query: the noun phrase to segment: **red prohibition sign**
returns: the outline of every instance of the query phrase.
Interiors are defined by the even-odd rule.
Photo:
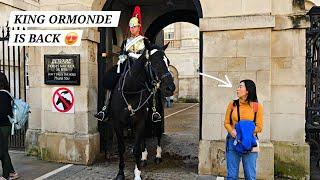
[[[61,87],[63,88],[58,88],[53,94],[52,98],[52,102],[56,110],[60,112],[67,112],[73,107],[74,103],[74,97],[72,92],[67,88]],[[59,92],[59,91],[63,90],[64,90],[71,95],[71,101],[70,103],[68,102],[67,101]],[[67,108],[63,109],[60,109],[56,104],[55,100],[54,100],[56,95],[57,97],[58,95],[58,100],[60,100],[60,102],[64,105],[62,106]]]

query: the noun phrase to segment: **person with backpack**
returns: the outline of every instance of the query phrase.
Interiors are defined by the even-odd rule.
[[[8,116],[13,116],[12,107],[12,99],[10,95],[4,91],[0,91],[0,158],[2,165],[2,170],[3,174],[4,175],[0,176],[0,180],[17,179],[18,175],[15,171],[12,164],[10,156],[8,151],[9,145],[8,147],[9,136],[11,133],[11,128],[12,124],[9,120]],[[9,92],[10,90],[9,84],[6,76],[4,73],[0,72],[0,90],[5,90]]]
[[[226,151],[227,173],[227,179],[238,179],[239,173],[239,168],[240,160],[242,160],[244,175],[246,180],[256,180],[256,163],[258,155],[258,138],[257,134],[261,132],[263,128],[263,109],[262,105],[258,101],[256,91],[256,87],[255,83],[251,80],[241,80],[236,92],[239,99],[230,102],[227,108],[224,125],[228,133],[226,140]]]

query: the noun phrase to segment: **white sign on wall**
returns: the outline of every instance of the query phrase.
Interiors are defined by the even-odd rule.
[[[52,91],[52,112],[69,113],[74,113],[74,101],[75,103],[74,94],[74,88],[72,87],[54,87]]]

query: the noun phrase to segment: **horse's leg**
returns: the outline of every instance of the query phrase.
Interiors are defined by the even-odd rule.
[[[136,164],[134,172],[135,177],[134,180],[141,180],[141,173],[140,169],[141,157],[142,150],[141,152],[141,144],[144,137],[145,121],[145,117],[143,112],[141,112],[140,117],[137,113],[134,120],[136,131],[134,146],[134,150],[133,151],[135,159]]]
[[[157,146],[156,155],[155,162],[156,164],[160,164],[162,162],[162,158],[161,153],[162,153],[161,142],[161,138],[162,134],[160,132],[157,137]]]
[[[158,91],[157,94],[157,110],[161,115],[161,120],[160,122],[156,122],[157,124],[155,125],[156,129],[155,128],[155,133],[157,137],[157,146],[155,162],[156,164],[160,164],[162,161],[162,157],[161,152],[162,154],[161,142],[161,138],[164,131],[164,104],[163,99],[160,93],[160,91]]]
[[[106,160],[110,160],[111,154],[113,147],[113,142],[114,144],[113,140],[114,134],[113,135],[114,131],[113,129],[112,122],[111,124],[109,120],[108,122],[104,123],[103,123],[105,127],[106,132],[105,133],[105,158]]]
[[[142,150],[145,150],[142,152],[141,165],[140,163],[141,167],[145,167],[147,164],[147,158],[148,154],[146,144],[146,139],[144,136],[142,143]]]
[[[118,127],[119,128],[115,128],[115,132],[117,137],[118,146],[119,160],[119,170],[117,175],[116,180],[125,180],[124,169],[125,165],[124,161],[124,157],[125,147],[123,133],[123,129]]]

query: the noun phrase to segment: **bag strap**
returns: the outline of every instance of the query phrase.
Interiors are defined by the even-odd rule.
[[[256,126],[256,117],[258,109],[258,104],[259,106],[258,102],[253,102],[252,105],[253,105],[254,115],[254,123]],[[256,138],[259,140],[258,134],[256,134]]]
[[[1,91],[0,89],[0,93],[2,90],[2,92],[6,92],[11,98],[12,99],[11,104],[13,105],[14,98],[13,97],[10,92],[9,92],[6,90],[2,89]],[[16,122],[11,122],[12,126],[11,127],[11,135],[14,135],[15,123]],[[9,114],[8,117],[9,118],[10,118]]]
[[[237,110],[238,122],[240,121],[240,112],[239,105],[240,107],[239,102],[239,100],[236,100],[235,103],[237,107]]]
[[[233,105],[230,113],[230,124],[233,125],[232,116],[233,111],[236,105],[237,109],[238,122],[239,120],[240,122],[240,118],[239,103],[239,99],[233,101]]]
[[[9,91],[2,89],[0,91],[5,92],[10,96],[13,101],[14,99],[12,95]]]
[[[232,113],[235,106],[237,107],[237,111],[238,121],[240,121],[240,116],[239,103],[239,99],[235,100],[234,99],[232,110],[231,108],[230,117],[230,122],[231,126],[233,124],[232,117]],[[253,121],[256,126],[256,119],[258,108],[258,102],[252,102],[254,114],[254,121]]]
[[[256,125],[256,117],[258,109],[258,102],[253,102],[252,105],[253,105],[254,117],[254,122]]]

